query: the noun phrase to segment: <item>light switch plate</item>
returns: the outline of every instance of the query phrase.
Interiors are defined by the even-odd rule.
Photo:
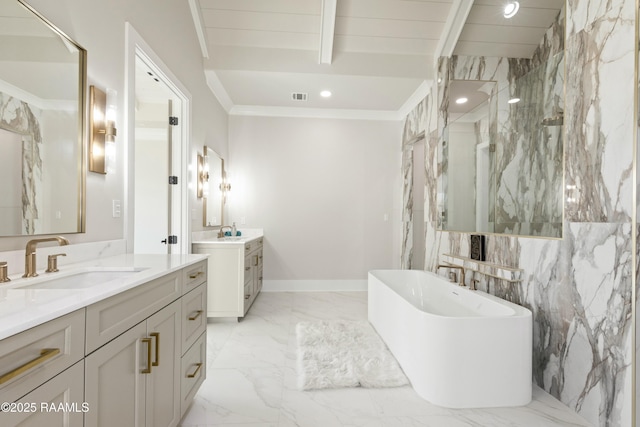
[[[113,200],[112,203],[112,214],[113,218],[120,218],[121,216],[121,204],[120,200]]]

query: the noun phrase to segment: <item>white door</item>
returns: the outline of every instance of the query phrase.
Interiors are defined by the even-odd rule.
[[[179,251],[171,250],[177,246],[173,243],[175,217],[172,213],[175,204],[174,200],[180,201],[180,186],[173,184],[172,161],[174,148],[173,140],[178,133],[176,122],[180,124],[180,118],[173,110],[174,96],[169,87],[160,80],[151,66],[141,59],[136,57],[136,94],[134,160],[135,164],[134,173],[135,210],[134,219],[134,253],[166,254]]]

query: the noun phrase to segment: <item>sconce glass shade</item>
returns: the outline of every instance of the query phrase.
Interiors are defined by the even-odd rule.
[[[199,152],[197,155],[197,168],[196,172],[197,180],[196,191],[196,195],[198,199],[202,198],[204,194],[204,184],[203,180],[204,162],[204,158]]]
[[[107,94],[94,86],[90,86],[90,112],[89,123],[90,127],[89,132],[90,143],[89,158],[89,171],[102,174],[106,174],[108,169],[114,171],[115,151],[115,138],[117,134],[117,130],[115,126],[115,106],[110,104],[111,109],[107,110]],[[108,161],[107,156],[111,165],[107,165]]]

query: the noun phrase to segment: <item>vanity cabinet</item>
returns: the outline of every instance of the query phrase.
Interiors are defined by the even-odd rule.
[[[208,263],[207,317],[243,317],[247,312],[262,288],[263,254],[263,237],[243,242],[225,242],[212,244],[204,243],[193,243],[193,253],[209,254]]]
[[[121,425],[162,427],[177,425],[181,416],[180,403],[181,323],[181,301],[176,301],[169,305],[99,349],[86,358],[86,399],[92,410],[86,413],[87,426],[110,426]]]
[[[202,314],[206,309],[206,261],[181,271],[165,276],[93,305],[87,308],[87,329],[105,338],[126,329],[122,333],[86,357],[86,400],[95,411],[87,412],[85,420],[85,426],[101,426],[124,425],[157,427],[176,426],[190,404],[206,373],[206,359],[196,350],[198,358],[186,353],[199,342],[206,343],[206,320]],[[95,339],[91,346],[87,342],[87,350],[102,343],[100,339]],[[193,392],[186,397],[183,391],[188,384]],[[158,305],[165,307],[154,313]],[[167,306],[166,300],[174,300]],[[184,372],[185,363],[188,372]]]
[[[13,402],[17,405],[37,404],[37,411],[0,412],[0,425],[5,426],[55,425],[76,426],[138,426],[161,427],[178,425],[206,376],[206,302],[207,262],[203,260],[180,270],[157,278],[103,300],[0,341],[0,402]],[[66,405],[71,411],[45,411],[47,402]]]

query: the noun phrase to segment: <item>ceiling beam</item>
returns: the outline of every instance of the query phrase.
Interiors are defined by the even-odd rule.
[[[194,23],[195,28],[197,36],[201,49],[203,57],[208,59],[209,57],[208,49],[206,39],[204,22],[202,18],[200,6],[198,0],[189,0],[189,5]]]
[[[473,5],[474,0],[454,0],[452,5],[443,31],[435,51],[433,59],[436,66],[439,57],[450,57],[452,55],[470,11]]]
[[[337,0],[323,0],[322,3],[319,54],[319,64],[332,64],[333,48],[335,32],[335,25],[337,6]]]

